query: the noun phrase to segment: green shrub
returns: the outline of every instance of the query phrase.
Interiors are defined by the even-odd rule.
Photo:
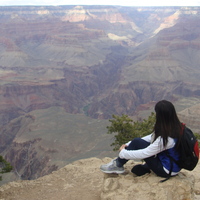
[[[0,174],[6,173],[11,171],[12,169],[12,165],[11,167],[10,163],[8,163],[1,155],[0,157]],[[0,175],[0,180],[2,180],[2,178]]]
[[[152,112],[150,116],[149,116],[147,120],[145,119],[141,121],[137,121],[135,122],[130,118],[126,115],[119,116],[113,115],[113,119],[111,119],[108,121],[112,123],[111,124],[110,126],[107,126],[107,133],[110,134],[115,134],[114,138],[115,138],[114,142],[110,145],[115,147],[113,149],[114,151],[118,150],[121,145],[137,137],[142,137],[149,134],[153,131],[153,129],[155,122],[155,113]]]

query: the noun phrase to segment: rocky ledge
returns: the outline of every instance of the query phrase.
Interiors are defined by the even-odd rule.
[[[25,181],[11,182],[0,187],[0,200],[28,200],[34,200],[55,200],[57,199],[62,200],[66,199],[75,200],[89,200],[87,199],[96,200],[117,200],[122,199],[126,200],[130,199],[145,200],[153,200],[157,199],[168,200],[181,200],[185,199],[190,200],[196,200],[200,199],[200,176],[199,172],[200,168],[200,164],[191,172],[183,170],[180,172],[178,176],[174,177],[163,183],[160,183],[161,178],[152,173],[139,177],[135,177],[130,171],[131,167],[137,163],[130,161],[126,164],[126,171],[128,172],[123,175],[110,175],[102,173],[99,169],[99,165],[109,162],[112,158],[97,159],[99,158],[90,158],[88,159],[78,160],[56,171],[51,174],[32,181]]]

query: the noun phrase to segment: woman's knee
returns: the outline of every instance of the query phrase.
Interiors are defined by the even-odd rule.
[[[150,143],[146,141],[141,138],[134,138],[131,142],[127,148],[127,150],[134,150],[141,149],[145,148],[150,145]]]

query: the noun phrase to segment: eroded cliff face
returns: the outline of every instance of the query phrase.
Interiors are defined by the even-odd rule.
[[[59,6],[57,7],[2,7],[0,20],[1,24],[0,39],[0,154],[4,155],[14,166],[16,175],[23,179],[33,179],[51,172],[78,158],[93,156],[102,156],[111,152],[110,145],[112,138],[105,136],[107,121],[114,114],[118,115],[126,114],[137,119],[148,116],[156,101],[167,99],[176,104],[180,111],[199,104],[200,52],[200,30],[198,25],[200,14],[199,8],[136,8],[97,6]],[[190,128],[194,126],[197,131],[197,126],[190,120],[186,111],[181,113],[182,121],[188,121]],[[179,102],[183,99],[187,99],[184,104]]]
[[[57,105],[64,107],[68,113],[85,113],[91,117],[108,119],[113,114],[119,114],[126,113],[132,116],[139,105],[144,104],[164,98],[174,99],[173,95],[188,96],[199,96],[199,86],[197,82],[199,78],[199,31],[198,25],[199,10],[195,8],[159,8],[155,9],[151,8],[95,7],[80,6],[74,7],[11,7],[2,9],[1,49],[0,53],[1,75],[1,107],[4,119],[0,121],[6,122],[25,112]],[[15,110],[15,114],[7,114],[10,110]]]

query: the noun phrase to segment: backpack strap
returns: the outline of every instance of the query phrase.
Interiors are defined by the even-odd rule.
[[[173,168],[173,164],[174,160],[168,153],[167,151],[167,155],[170,159],[170,170],[168,175],[165,179],[160,181],[160,182],[164,182],[170,179]]]
[[[181,125],[181,135],[182,135],[186,125],[185,123],[181,123],[182,127]]]

